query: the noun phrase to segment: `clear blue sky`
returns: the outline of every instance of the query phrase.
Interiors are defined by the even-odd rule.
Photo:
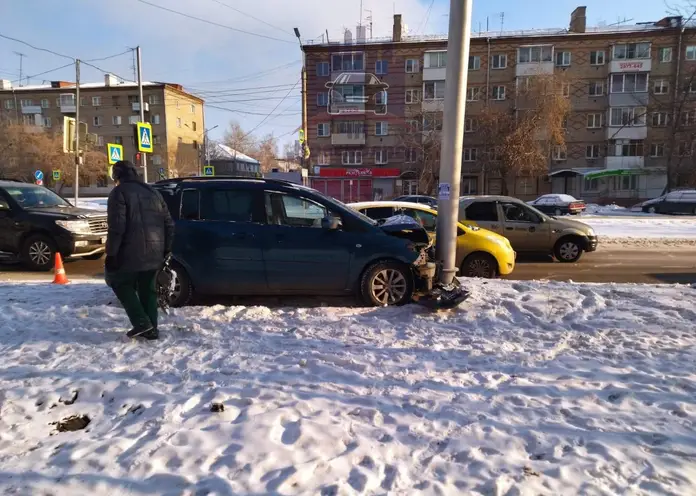
[[[206,127],[220,126],[211,136],[219,136],[230,120],[237,120],[249,131],[277,106],[282,115],[271,117],[257,129],[259,134],[274,132],[284,142],[292,139],[292,132],[300,123],[300,90],[291,86],[299,80],[301,54],[291,28],[298,26],[304,39],[317,37],[327,30],[332,38],[339,38],[343,28],[353,28],[358,21],[360,0],[256,0],[249,2],[234,0],[146,0],[152,3],[254,34],[258,36],[208,24],[161,10],[137,0],[106,1],[102,0],[0,0],[0,34],[24,40],[36,46],[83,59],[95,59],[119,53],[137,45],[143,48],[143,71],[145,79],[175,82],[205,94],[208,101],[229,110],[206,109]],[[656,20],[667,14],[667,8],[661,0],[591,0],[583,3],[571,0],[537,0],[530,2],[507,0],[474,1],[473,30],[485,29],[487,16],[491,30],[500,30],[500,13],[504,12],[504,30],[568,26],[571,11],[580,4],[587,7],[588,25],[611,24],[626,18],[631,23]],[[392,13],[401,13],[408,28],[419,33],[444,34],[447,29],[449,0],[363,0],[363,9],[372,11],[375,35],[391,35]],[[33,75],[67,64],[69,60],[0,38],[0,78],[18,80],[19,58],[14,51],[25,53],[24,74]],[[92,64],[132,80],[132,57],[127,54]],[[74,71],[65,69],[30,79],[33,84],[52,79],[74,80]],[[82,80],[101,81],[103,76],[99,70],[85,67]],[[249,88],[275,85],[279,88],[252,94]]]

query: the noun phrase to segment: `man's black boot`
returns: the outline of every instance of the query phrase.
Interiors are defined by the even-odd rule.
[[[157,330],[151,325],[141,327],[135,327],[126,333],[129,338],[140,337]]]

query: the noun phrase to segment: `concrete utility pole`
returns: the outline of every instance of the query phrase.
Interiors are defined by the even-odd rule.
[[[472,0],[450,0],[448,51],[442,143],[441,148],[440,181],[438,188],[438,214],[436,254],[437,260],[442,263],[440,282],[444,284],[450,284],[457,271],[455,264],[458,214],[465,115],[465,107],[470,43]]]
[[[302,89],[301,91],[302,95],[302,129],[303,141],[301,144],[301,151],[300,164],[303,169],[305,166],[305,161],[307,142],[308,138],[307,131],[307,81],[306,60],[306,56],[302,45],[300,32],[297,27],[293,29],[300,45],[300,48],[302,52]]]
[[[75,175],[73,183],[74,191],[74,206],[78,207],[79,191],[79,180],[80,158],[80,81],[80,61],[78,58],[75,62],[76,70],[76,98],[75,102],[76,106],[75,127]]]
[[[139,98],[140,122],[145,122],[145,113],[144,106],[145,104],[143,95],[142,74],[141,47],[137,45],[136,49],[137,67],[137,75]],[[148,183],[147,164],[147,154],[144,152],[138,152],[140,153],[143,170],[144,182]],[[136,145],[137,147],[137,140]]]

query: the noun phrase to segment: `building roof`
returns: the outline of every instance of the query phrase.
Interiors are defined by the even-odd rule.
[[[219,143],[215,143],[214,145],[216,149],[217,147],[218,156],[222,157],[223,160],[228,159],[232,159],[236,161],[243,162],[260,165],[259,161],[243,153],[237,151],[228,146]]]

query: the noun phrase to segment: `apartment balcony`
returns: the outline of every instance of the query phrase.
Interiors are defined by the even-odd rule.
[[[606,140],[613,140],[625,139],[630,140],[646,140],[648,133],[648,126],[625,126],[621,127],[617,126],[608,126],[606,129]]]
[[[29,106],[22,106],[21,108],[22,114],[26,115],[37,114],[41,114],[42,112],[42,107],[39,105],[33,105]]]
[[[446,78],[446,67],[434,67],[432,68],[423,68],[423,81],[444,81]]]
[[[331,141],[332,145],[340,145],[344,146],[357,145],[365,145],[366,141],[365,133],[332,133],[331,137]]]
[[[609,93],[609,107],[624,107],[647,106],[649,101],[649,92],[629,92],[625,93]]]
[[[435,100],[422,100],[422,112],[444,112],[444,99],[439,99]]]
[[[636,169],[643,168],[645,159],[643,156],[607,156],[605,159],[605,168],[610,170],[625,169]]]
[[[140,103],[138,102],[132,102],[131,107],[132,105],[132,111],[135,112],[140,112]],[[144,110],[145,112],[149,112],[149,103],[145,102],[144,105]]]
[[[651,59],[647,59],[632,59],[628,60],[622,59],[616,60],[612,60],[609,65],[609,73],[623,73],[646,72],[651,72]]]
[[[554,73],[554,69],[555,65],[553,61],[546,62],[519,63],[516,66],[516,77],[524,77],[547,74],[550,75]]]

